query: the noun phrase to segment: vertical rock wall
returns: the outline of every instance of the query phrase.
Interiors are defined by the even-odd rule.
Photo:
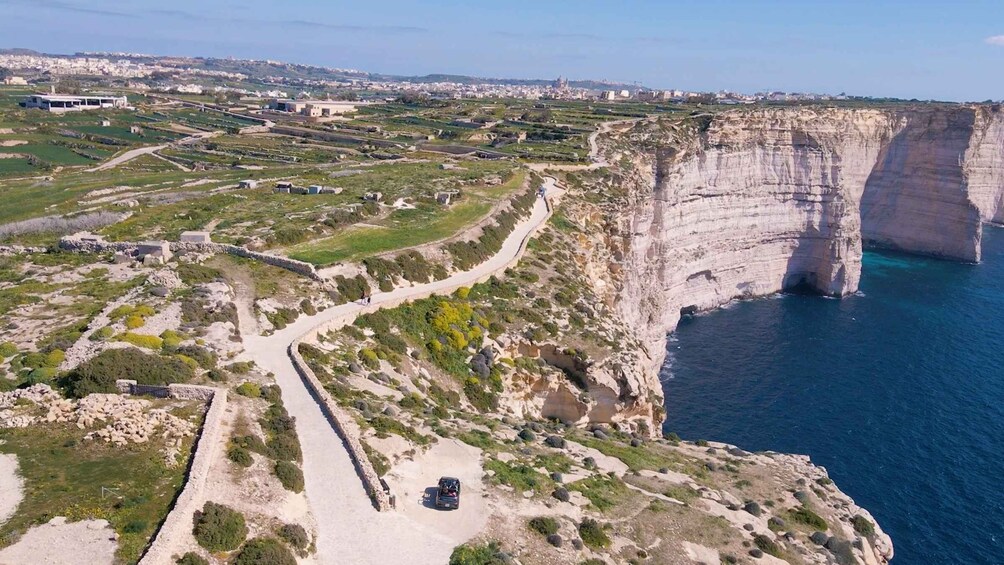
[[[967,176],[963,166],[973,133],[976,113],[973,108],[961,108],[913,111],[905,116],[903,126],[883,148],[866,183],[860,206],[862,235],[866,241],[878,246],[963,261],[979,261],[982,224],[979,210],[969,199]]]
[[[979,261],[982,223],[1004,223],[1004,112],[998,106],[916,106],[866,109],[803,107],[747,109],[681,119],[649,119],[609,129],[597,138],[600,157],[609,164],[610,201],[603,217],[582,217],[583,224],[597,226],[603,232],[588,239],[591,261],[585,268],[597,285],[597,290],[641,336],[652,356],[645,388],[661,400],[661,386],[656,376],[665,350],[665,337],[685,314],[715,308],[735,298],[756,297],[798,287],[836,297],[858,290],[863,245],[876,245],[963,261]]]

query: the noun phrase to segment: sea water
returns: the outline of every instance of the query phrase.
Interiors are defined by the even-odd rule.
[[[895,542],[894,565],[1004,564],[1004,229],[985,228],[982,264],[964,264],[885,252],[866,252],[859,294],[839,300],[793,294],[741,303],[726,309],[685,319],[670,337],[667,360],[662,372],[667,414],[665,429],[688,439],[714,439],[749,449],[808,454],[816,464],[825,466],[840,489],[870,511]]]

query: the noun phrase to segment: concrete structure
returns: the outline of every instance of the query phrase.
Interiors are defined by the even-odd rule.
[[[461,192],[458,190],[445,190],[447,191],[436,192],[436,199],[438,203],[445,206],[449,206],[453,198]]]
[[[243,180],[239,182],[238,187],[242,189],[253,189],[258,187],[258,182],[255,180]]]
[[[206,231],[186,231],[181,233],[179,241],[185,243],[211,243],[210,232]]]
[[[276,99],[269,104],[269,109],[279,112],[292,113],[298,114],[309,117],[329,117],[356,112],[360,103],[356,102],[323,100],[308,100]]]
[[[138,135],[140,135],[143,133],[143,129],[139,126],[133,125],[134,126],[130,126],[130,133]]]
[[[27,80],[22,77],[16,76],[9,76],[4,78],[2,82],[5,85],[12,85],[23,86],[28,85]]]
[[[126,96],[88,96],[41,94],[34,94],[25,98],[19,105],[25,108],[37,108],[52,112],[61,112],[108,108],[125,108],[128,104]]]
[[[100,125],[103,127],[110,127],[111,125],[111,121],[106,119],[104,119],[100,121]]]
[[[170,260],[173,255],[168,241],[157,241],[155,242],[142,242],[136,245],[136,254],[145,265],[158,264],[163,264]]]

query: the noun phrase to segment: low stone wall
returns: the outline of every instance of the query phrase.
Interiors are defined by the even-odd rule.
[[[280,256],[250,250],[244,247],[230,244],[214,243],[170,242],[170,250],[175,253],[191,252],[204,253],[223,253],[259,261],[274,266],[317,280],[321,280],[313,264]],[[66,251],[97,253],[107,251],[133,252],[141,245],[136,242],[110,242],[86,240],[71,236],[60,238],[59,247]]]
[[[289,345],[288,353],[297,372],[319,404],[326,417],[341,439],[366,490],[378,511],[385,511],[393,509],[389,493],[384,491],[379,477],[364,450],[358,437],[345,428],[344,422],[351,422],[351,417],[334,400],[298,352],[302,338],[298,338]]]
[[[139,563],[143,565],[161,565],[175,562],[172,555],[180,545],[179,538],[191,530],[194,513],[200,509],[199,504],[204,498],[203,493],[212,463],[216,456],[220,431],[227,403],[227,389],[193,385],[183,385],[173,384],[163,388],[168,390],[171,397],[177,398],[203,400],[208,401],[208,407],[202,427],[196,439],[184,486],[163,523],[159,527],[152,542],[143,555]],[[129,393],[136,390],[137,384],[135,380],[117,380],[116,387],[120,392]]]
[[[45,247],[38,247],[14,245],[2,245],[0,248],[0,255],[18,255],[25,254],[44,253],[49,250]]]

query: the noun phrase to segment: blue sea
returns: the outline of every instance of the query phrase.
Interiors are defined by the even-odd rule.
[[[736,303],[717,311],[684,320],[670,337],[667,360],[662,373],[668,414],[665,429],[688,439],[712,439],[737,444],[742,448],[808,454],[816,464],[825,466],[839,487],[872,513],[893,539],[896,554],[892,565],[1004,564],[1004,229],[985,228],[982,264],[963,264],[885,252],[866,252],[859,294],[842,299],[787,295]]]

